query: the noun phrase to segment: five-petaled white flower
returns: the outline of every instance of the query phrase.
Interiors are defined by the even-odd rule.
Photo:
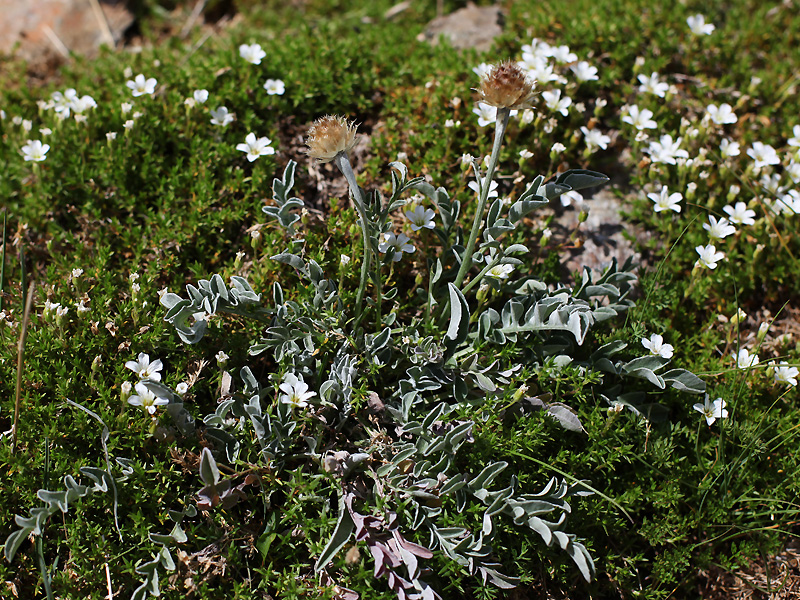
[[[578,81],[583,82],[598,80],[598,72],[596,67],[592,66],[586,61],[581,61],[576,64],[569,66]]]
[[[757,169],[770,165],[776,165],[780,163],[780,160],[775,149],[771,146],[758,141],[756,141],[747,151],[747,155],[754,160],[754,167]]]
[[[140,406],[146,410],[151,415],[155,414],[157,407],[169,404],[169,399],[158,396],[147,387],[141,380],[135,387],[136,394],[130,396],[127,401],[131,405],[136,406]]]
[[[568,97],[561,98],[562,91],[559,89],[552,91],[546,91],[542,92],[542,98],[544,99],[547,106],[551,111],[559,113],[564,116],[568,116],[569,112],[568,110],[572,103],[572,99]]]
[[[285,86],[283,81],[278,79],[267,79],[263,86],[268,95],[283,95],[285,92]]]
[[[255,134],[251,132],[246,137],[244,143],[241,143],[236,146],[236,150],[242,151],[247,153],[247,160],[252,162],[261,156],[274,154],[275,150],[270,146],[271,140],[265,137],[256,138]]]
[[[717,263],[725,258],[724,253],[718,252],[713,244],[711,244],[704,246],[696,246],[696,252],[700,255],[694,266],[703,266],[713,270],[717,268]]]
[[[658,73],[654,72],[649,76],[642,74],[638,74],[638,79],[641,84],[638,89],[640,93],[650,93],[656,95],[657,97],[664,98],[669,88],[669,84],[665,82],[660,81]]]
[[[410,226],[413,231],[418,231],[423,228],[432,229],[434,228],[435,213],[433,209],[428,208],[418,205],[413,211],[409,210],[404,213],[406,218],[410,221]]]
[[[700,14],[696,14],[687,18],[687,24],[694,35],[711,35],[715,29],[714,24],[706,23],[704,15]]]
[[[759,358],[757,354],[750,354],[747,348],[740,348],[738,352],[732,355],[739,369],[747,369],[755,366],[759,364]]]
[[[127,361],[125,364],[126,368],[130,369],[139,376],[140,380],[149,380],[157,382],[161,381],[161,371],[163,367],[162,361],[159,359],[151,362],[148,354],[144,353],[139,353],[137,361]]]
[[[778,365],[773,366],[775,383],[781,384],[785,384],[797,387],[797,377],[800,372],[797,367],[789,366],[786,362],[782,362]]]
[[[492,180],[489,185],[489,189],[488,193],[487,198],[495,198],[499,195],[496,189],[498,185],[496,181]],[[478,183],[473,180],[468,183],[468,187],[480,195],[480,189]],[[481,186],[486,186],[486,179],[484,176],[481,180]]]
[[[77,96],[73,99],[71,108],[75,114],[76,120],[79,115],[90,109],[97,107],[96,101],[89,95],[85,95],[79,98]]]
[[[394,250],[393,261],[396,262],[401,260],[403,252],[410,253],[415,252],[415,248],[410,242],[410,238],[402,233],[396,235],[390,231],[383,234],[383,240],[379,245],[379,251],[385,253],[392,249]]]
[[[508,264],[498,264],[493,267],[486,272],[486,276],[495,279],[507,279],[514,270],[514,265]],[[491,262],[491,257],[487,257],[487,262]]]
[[[478,124],[481,128],[496,122],[497,108],[483,102],[478,102],[472,112],[478,116]]]
[[[549,56],[559,63],[572,63],[577,61],[577,55],[571,52],[568,46],[564,45],[558,47],[550,46],[549,51]]]
[[[651,354],[659,356],[666,359],[672,358],[674,353],[674,349],[672,345],[664,343],[663,338],[660,334],[651,334],[650,339],[642,338],[641,341],[642,345],[649,350]]]
[[[694,410],[700,412],[706,420],[708,425],[710,426],[718,419],[728,418],[728,413],[725,401],[719,398],[711,402],[708,394],[706,394],[703,404],[698,403],[693,405]]]
[[[241,58],[252,64],[259,65],[261,61],[266,55],[266,53],[259,44],[255,43],[249,45],[245,44],[239,45],[239,53]]]
[[[308,401],[311,397],[316,396],[316,392],[310,391],[302,376],[298,377],[293,373],[287,373],[279,387],[280,391],[283,392],[279,399],[281,403],[287,404],[294,408],[304,408],[308,406]]]
[[[800,125],[794,125],[793,128],[793,137],[789,138],[787,142],[789,146],[800,147]]]
[[[25,161],[29,161],[40,162],[46,160],[46,154],[50,148],[49,144],[44,144],[39,140],[27,140],[27,143],[21,147],[21,152],[23,155]]]
[[[688,151],[679,148],[682,141],[681,136],[673,141],[671,134],[663,134],[658,141],[651,141],[649,147],[645,150],[650,156],[653,163],[677,164],[676,158],[688,158]]]
[[[740,225],[752,225],[755,223],[754,218],[756,215],[755,210],[747,209],[747,205],[743,202],[737,202],[733,207],[729,205],[723,207],[723,211],[729,215],[729,222]]]
[[[598,129],[589,129],[582,125],[580,129],[583,134],[587,148],[587,149],[592,152],[598,147],[604,150],[607,149],[608,145],[611,141],[609,136],[604,134]]]
[[[739,142],[728,140],[727,138],[723,138],[720,143],[719,149],[722,156],[725,157],[734,157],[740,155],[740,146]]]
[[[709,214],[709,223],[703,224],[703,228],[709,232],[709,237],[713,239],[723,239],[728,236],[737,233],[735,228],[725,217],[718,219],[714,216]]]
[[[126,83],[127,87],[131,90],[133,96],[136,97],[141,96],[146,94],[151,95],[154,93],[157,82],[156,78],[145,78],[144,74],[139,74],[132,80],[128,80]]]
[[[720,125],[737,123],[738,119],[729,104],[723,103],[718,107],[713,104],[707,106],[706,110],[709,119],[716,124]]]
[[[671,194],[670,195],[667,186],[662,186],[660,193],[650,193],[646,196],[655,203],[654,210],[656,212],[661,212],[667,210],[672,210],[677,213],[681,213],[681,207],[680,203],[683,198],[682,194],[678,192]]]
[[[72,109],[72,103],[77,97],[77,92],[74,88],[70,88],[62,92],[56,91],[51,94],[51,103],[55,111],[65,117],[69,117]]]
[[[622,117],[622,121],[631,124],[636,129],[640,131],[647,129],[653,129],[657,128],[657,123],[652,118],[654,113],[648,109],[641,109],[641,111],[637,105],[631,105],[627,107],[627,113]]]
[[[224,127],[234,121],[234,114],[229,112],[224,105],[210,111],[211,119],[211,124]]]
[[[199,89],[194,91],[192,97],[196,103],[201,104],[205,103],[209,96],[209,92],[204,89]]]

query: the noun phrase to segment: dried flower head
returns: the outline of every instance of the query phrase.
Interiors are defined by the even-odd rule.
[[[307,155],[312,158],[324,163],[332,161],[339,153],[350,151],[355,144],[355,137],[357,126],[343,117],[327,115],[317,120],[310,127],[306,143],[308,147]]]
[[[535,93],[533,88],[535,84],[525,73],[515,61],[507,61],[493,66],[481,80],[480,86],[477,90],[481,101],[494,107],[518,110],[532,108],[532,104]]]

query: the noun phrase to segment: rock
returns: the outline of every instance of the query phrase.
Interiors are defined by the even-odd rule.
[[[501,9],[497,6],[479,7],[470,2],[467,6],[448,15],[438,17],[430,22],[424,33],[420,34],[420,41],[428,41],[433,45],[438,44],[440,36],[445,36],[453,47],[459,49],[474,48],[481,52],[490,49],[494,39],[502,33],[502,27],[503,17]]]
[[[38,0],[0,0],[0,14],[4,15],[0,23],[0,53],[11,54],[18,58],[34,62],[45,59],[55,53],[65,58],[71,53],[91,55],[102,44],[115,45],[134,21],[134,16],[127,8],[123,0]]]

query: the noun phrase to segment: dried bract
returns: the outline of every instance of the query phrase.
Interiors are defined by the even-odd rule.
[[[339,153],[350,151],[355,144],[355,138],[357,126],[353,123],[347,121],[344,117],[327,115],[317,120],[310,127],[306,143],[308,147],[307,155],[312,158],[324,163],[332,161]]]
[[[530,79],[515,62],[507,61],[492,67],[488,74],[482,78],[478,92],[481,101],[489,105],[499,108],[506,108],[516,110],[532,108],[535,94],[534,89],[535,82]]]

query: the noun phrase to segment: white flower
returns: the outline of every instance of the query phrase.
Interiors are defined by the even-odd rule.
[[[728,103],[723,103],[718,107],[713,104],[706,107],[707,114],[711,121],[718,125],[733,124],[737,122],[738,118],[732,110],[732,108]]]
[[[278,79],[267,79],[264,84],[263,87],[266,91],[268,95],[283,95],[285,92],[285,86],[283,81]]]
[[[676,158],[688,158],[688,151],[679,148],[682,139],[680,137],[673,141],[672,136],[668,134],[663,134],[658,141],[652,141],[649,146],[645,151],[649,154],[653,163],[662,163],[676,165]]]
[[[143,383],[140,382],[135,385],[136,394],[129,397],[127,401],[130,405],[143,407],[150,415],[155,414],[157,407],[169,404],[169,400],[165,398],[159,397],[153,392]]]
[[[189,388],[188,384],[186,382],[182,382],[176,385],[176,392],[177,394],[182,396],[186,394]]]
[[[775,149],[771,146],[758,141],[753,143],[752,147],[747,150],[747,155],[754,160],[754,167],[757,169],[770,165],[776,165],[780,163],[780,160]]]
[[[247,160],[252,162],[261,156],[274,154],[275,150],[270,146],[271,140],[265,137],[256,138],[255,134],[251,132],[246,137],[244,143],[241,143],[236,146],[236,150],[242,151],[247,153]]]
[[[487,270],[486,276],[496,279],[507,279],[514,270],[514,265],[508,264],[499,264],[492,267],[488,272]],[[487,262],[491,262],[491,258],[487,256]]]
[[[398,236],[391,232],[387,232],[383,234],[383,240],[379,245],[379,251],[385,253],[392,249],[394,250],[393,261],[396,262],[401,260],[403,252],[412,253],[415,251],[415,247],[410,243],[410,239],[405,234],[401,233]]]
[[[488,75],[492,68],[492,65],[487,63],[482,63],[472,69],[475,74],[481,79]]]
[[[734,157],[740,155],[740,144],[735,141],[731,141],[725,138],[723,138],[720,143],[719,149],[722,156],[725,157]]]
[[[711,239],[723,239],[728,236],[736,233],[735,227],[724,217],[718,220],[713,215],[709,215],[709,223],[703,224],[703,228],[707,230]]]
[[[785,171],[794,184],[800,183],[800,162],[795,162],[793,159],[787,166]]]
[[[73,268],[72,271],[72,278],[75,279],[79,278],[83,275],[84,271],[82,268]]]
[[[140,380],[148,380],[158,382],[161,380],[161,371],[163,367],[162,361],[159,358],[151,363],[148,354],[140,353],[136,361],[127,361],[125,364],[126,368],[130,369],[139,376]]]
[[[714,423],[716,419],[728,418],[728,410],[725,408],[726,404],[720,397],[712,402],[711,402],[708,394],[706,394],[703,405],[698,403],[693,405],[694,410],[700,412],[706,420],[708,425],[710,426]]]
[[[199,89],[194,91],[192,97],[194,101],[198,104],[202,104],[206,102],[209,96],[209,92],[204,89]]]
[[[667,210],[672,210],[677,213],[681,212],[681,207],[680,202],[683,198],[682,193],[676,192],[670,195],[667,186],[662,186],[660,193],[650,193],[646,196],[655,203],[654,211],[658,213]]]
[[[568,116],[568,109],[572,102],[571,98],[567,97],[561,98],[561,89],[557,89],[553,91],[546,91],[542,92],[542,98],[544,99],[547,106],[551,111],[560,113],[564,116]]]
[[[478,102],[472,112],[478,116],[478,124],[481,128],[496,122],[497,108],[483,102]]]
[[[738,202],[732,207],[729,205],[723,207],[723,211],[729,215],[730,222],[739,225],[752,225],[755,223],[754,218],[756,215],[755,211],[748,209],[744,202]]]
[[[721,252],[717,252],[715,247],[712,243],[706,246],[697,246],[696,251],[699,255],[699,259],[696,261],[695,266],[703,266],[713,270],[717,268],[717,262],[721,261],[726,256]]]
[[[56,91],[51,94],[51,102],[54,109],[58,114],[62,114],[65,118],[70,116],[73,101],[77,98],[77,93],[75,89],[70,88],[62,92]]]
[[[215,356],[217,363],[221,368],[225,367],[230,357],[224,351],[220,350]]]
[[[521,50],[523,54],[530,54],[544,60],[552,56],[552,47],[547,42],[534,38],[531,42],[531,44],[526,44],[522,46]]]
[[[489,185],[489,189],[488,193],[487,198],[495,198],[499,195],[496,189],[498,186],[497,182],[492,180]],[[475,193],[480,194],[480,189],[476,181],[473,180],[468,183],[468,187],[474,191]],[[486,185],[486,178],[482,177],[480,186],[482,187]]]
[[[241,58],[252,64],[259,65],[261,61],[266,55],[266,53],[259,44],[250,44],[252,45],[243,44],[239,46],[239,53]]]
[[[664,343],[662,335],[656,334],[652,334],[649,339],[641,338],[641,342],[644,347],[649,350],[651,354],[659,356],[666,359],[672,358],[674,353],[674,349],[672,345]]]
[[[563,45],[556,47],[550,47],[549,56],[556,60],[556,62],[563,63],[572,63],[577,61],[577,55],[571,52],[568,46]]]
[[[582,195],[578,191],[574,190],[569,190],[558,196],[563,207],[571,206],[574,201],[575,206],[578,210],[582,209],[584,203],[584,199]],[[542,193],[538,195],[544,195],[544,191]]]
[[[669,84],[665,82],[660,81],[658,73],[654,72],[649,76],[642,74],[638,74],[638,79],[641,84],[638,89],[640,93],[650,93],[656,95],[657,97],[664,98],[669,88]]]
[[[29,161],[40,162],[46,160],[46,154],[50,148],[49,144],[44,144],[39,140],[27,140],[26,144],[22,146],[21,151],[25,161]]]
[[[52,130],[50,128],[44,127],[39,129],[40,134],[45,137],[50,135],[52,134]]]
[[[687,24],[694,35],[710,35],[715,29],[715,25],[705,23],[704,15],[700,14],[696,14],[687,18]]]
[[[340,266],[344,267],[345,266],[351,262],[351,257],[347,255],[341,253],[340,258]]]
[[[123,102],[120,106],[121,114],[125,115],[133,109],[133,104],[127,102]]]
[[[781,176],[778,174],[769,174],[765,173],[759,181],[760,185],[772,195],[777,196],[782,194],[785,190],[780,186]]]
[[[136,97],[141,96],[146,94],[151,95],[154,93],[157,82],[156,78],[145,78],[144,74],[139,74],[132,80],[128,80],[126,83],[127,87],[131,90],[133,96]]]
[[[123,124],[123,128],[127,130],[129,130],[133,128],[135,124],[135,120],[126,120]]]
[[[221,106],[210,111],[211,119],[211,123],[220,127],[224,127],[233,122],[234,118],[234,114],[229,112],[225,106]]]
[[[79,302],[75,303],[76,309],[76,311],[80,314],[82,314],[90,311],[90,308],[85,304],[84,300],[80,300]]]
[[[598,78],[597,74],[598,72],[596,67],[592,66],[586,61],[581,61],[576,64],[570,66],[570,68],[579,82],[583,82],[597,80]]]
[[[107,132],[106,135],[107,141],[110,142],[116,139],[117,135],[117,132]]]
[[[747,369],[755,366],[759,364],[759,358],[757,354],[750,355],[750,354],[747,348],[741,348],[733,357],[739,369]]]
[[[622,117],[622,121],[630,124],[639,131],[646,129],[653,129],[657,128],[657,123],[652,118],[654,113],[648,109],[642,109],[641,111],[637,105],[631,105],[627,107],[627,114]]]
[[[585,142],[589,150],[593,151],[598,147],[605,150],[610,142],[610,137],[604,134],[598,129],[591,129],[591,130],[584,126],[580,128],[584,136]]]
[[[566,148],[563,144],[559,142],[555,142],[551,148],[550,153],[556,155],[560,154],[566,150]]]
[[[412,231],[418,231],[423,228],[432,229],[434,228],[435,213],[433,209],[427,208],[427,209],[420,205],[416,207],[413,211],[407,211],[404,213],[406,218],[410,221]]]
[[[795,125],[793,128],[793,136],[787,142],[789,146],[800,147],[800,125]]]
[[[302,376],[298,378],[294,373],[287,373],[279,387],[280,391],[283,392],[279,399],[281,403],[287,404],[294,408],[304,408],[308,406],[308,401],[311,397],[316,396],[315,392],[309,391],[309,387],[304,381]]]
[[[132,384],[128,381],[124,381],[121,386],[121,394],[123,401],[127,400],[130,396],[133,388]]]
[[[797,379],[799,372],[797,367],[789,366],[786,362],[782,362],[778,365],[773,367],[774,373],[774,382],[780,384],[787,384],[793,386],[797,386]]]
[[[87,110],[97,107],[96,101],[89,95],[85,95],[79,98],[76,97],[72,102],[72,109],[76,116],[81,114]]]
[[[524,148],[519,152],[519,155],[523,160],[527,160],[533,157],[534,153],[525,148]]]
[[[530,54],[523,53],[522,60],[518,64],[528,75],[531,79],[536,81],[541,85],[552,82],[567,83],[564,79],[554,72],[553,68],[546,60]]]

